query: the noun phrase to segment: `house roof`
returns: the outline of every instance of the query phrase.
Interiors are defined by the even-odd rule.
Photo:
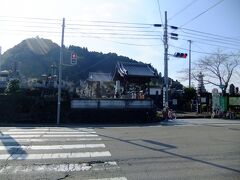
[[[112,77],[110,73],[105,73],[93,72],[89,72],[88,82],[89,81],[94,81],[107,82],[112,81]]]
[[[157,71],[149,64],[140,63],[118,62],[116,68],[117,74],[118,72],[121,77],[140,77],[149,78],[153,78],[158,76]]]

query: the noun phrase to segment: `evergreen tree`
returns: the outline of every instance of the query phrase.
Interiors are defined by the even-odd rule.
[[[10,94],[15,94],[19,92],[20,90],[20,81],[17,79],[12,79],[14,80],[10,80],[7,85],[5,92],[5,93]]]

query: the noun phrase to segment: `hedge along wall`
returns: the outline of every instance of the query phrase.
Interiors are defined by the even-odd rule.
[[[31,96],[15,95],[0,95],[0,123],[17,123],[15,122],[24,123],[32,123],[36,122],[37,123],[42,122],[51,123],[55,121],[56,119],[56,115],[57,105],[56,98],[44,98]],[[66,108],[66,105],[64,106],[63,104],[63,112]]]
[[[57,104],[57,98],[44,98],[36,96],[16,95],[0,95],[0,123],[17,123],[21,124],[28,123],[38,123],[42,124],[47,123],[56,124]],[[143,110],[70,110],[70,101],[67,100],[61,103],[61,123],[106,123],[111,122],[115,123],[140,122],[147,122],[151,119],[153,111]]]
[[[25,114],[27,115],[30,113],[31,109],[31,105],[34,104],[35,100],[34,98],[30,97],[21,96],[15,95],[1,95],[0,98],[0,122],[9,123],[9,122],[13,122],[20,118],[21,114]]]

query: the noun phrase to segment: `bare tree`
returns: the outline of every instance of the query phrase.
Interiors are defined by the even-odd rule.
[[[219,49],[216,54],[204,57],[200,59],[199,60],[195,65],[194,71],[196,73],[201,71],[204,75],[204,82],[207,83],[214,85],[218,87],[222,90],[222,93],[226,93],[226,88],[227,90],[228,86],[233,74],[240,65],[240,55],[228,54],[223,54]]]

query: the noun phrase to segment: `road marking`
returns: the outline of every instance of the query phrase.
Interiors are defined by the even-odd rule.
[[[33,145],[29,146],[20,146],[22,145],[16,146],[0,146],[0,150],[7,150],[7,151],[11,150],[15,150],[19,149],[24,150],[56,150],[73,149],[77,149],[94,148],[105,148],[105,145],[103,144],[74,144],[72,145],[48,145],[40,146],[36,145],[32,146]]]
[[[111,162],[110,160],[110,162],[90,163],[83,163],[73,164],[69,163],[61,164],[39,164],[29,165],[11,166],[7,166],[3,167],[0,171],[0,174],[6,174],[10,172],[16,174],[21,173],[44,172],[54,172],[52,171],[59,172],[67,172],[86,171],[91,171],[89,170],[97,171],[110,170],[114,170],[119,169],[119,167],[115,161]]]
[[[127,180],[127,178],[125,177],[116,177],[112,178],[107,178],[93,179],[87,179],[90,180]]]
[[[77,135],[75,134],[71,135],[73,134],[65,135],[67,134],[62,135],[58,134],[60,135],[51,135],[45,134],[47,135],[43,134],[42,135],[40,134],[38,135],[0,135],[0,139],[13,138],[35,138],[42,137],[40,138],[47,137],[61,137],[59,138],[66,137],[96,137],[99,135],[95,134],[77,134]]]
[[[0,162],[5,161],[10,161],[14,160],[19,161],[24,161],[32,160],[33,163],[16,163],[4,166],[0,170],[0,174],[7,174],[11,173],[16,175],[20,173],[36,173],[67,172],[90,171],[104,171],[108,170],[113,171],[121,168],[115,161],[107,161],[109,162],[98,161],[101,157],[108,160],[111,155],[111,153],[104,148],[106,148],[105,144],[98,142],[89,143],[88,141],[99,141],[102,140],[93,129],[81,128],[33,128],[20,129],[16,128],[14,129],[10,129],[6,132],[2,132],[0,135],[0,143],[5,144],[5,146],[0,144]],[[107,175],[104,175],[105,178],[94,180],[128,180],[124,177],[115,177],[111,175],[109,179]],[[75,159],[84,161],[83,163],[76,163]],[[50,162],[56,162],[57,159],[61,160],[60,164]],[[46,142],[56,142],[53,144],[47,145]],[[35,145],[31,145],[32,142],[40,142]],[[87,141],[84,143],[78,141]],[[64,143],[66,142],[71,142],[70,144]],[[86,162],[87,159],[92,162]],[[5,143],[13,143],[8,145]]]
[[[9,154],[0,155],[0,160],[38,160],[55,159],[72,158],[86,158],[103,157],[107,157],[111,156],[111,153],[108,151],[102,151],[100,152],[85,152],[67,153],[58,153],[34,154],[14,154],[9,155]]]
[[[65,141],[99,141],[103,139],[99,138],[77,138],[73,137],[75,138],[70,138],[60,139],[62,138],[55,139],[51,139],[47,138],[43,139],[35,138],[37,139],[23,139],[13,138],[15,139],[9,138],[1,139],[0,143],[1,142],[6,143],[13,143],[28,142],[49,142],[54,141],[54,142],[58,141],[56,142],[62,141],[60,142]]]
[[[34,131],[77,131],[88,132],[95,131],[91,128],[92,129],[88,128],[64,128],[65,127],[61,128],[62,127],[58,128],[53,127],[45,128],[29,128],[25,127],[27,128],[21,127],[23,128],[13,128],[8,130],[8,132],[17,131],[25,131],[29,132]]]
[[[31,132],[25,131],[18,131],[16,132],[2,132],[2,134],[7,135],[14,135],[29,134],[94,134],[97,132],[85,132],[71,131],[67,131],[69,132],[65,131],[56,131],[58,132],[54,131],[41,131],[37,132],[35,131]]]

